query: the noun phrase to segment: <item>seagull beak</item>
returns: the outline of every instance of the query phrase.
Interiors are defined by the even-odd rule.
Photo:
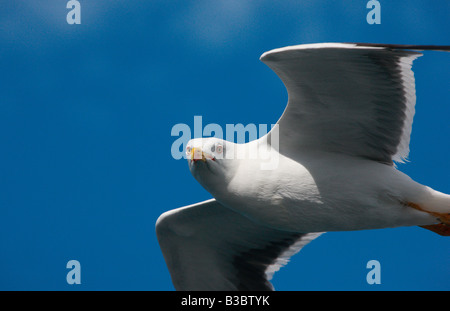
[[[201,149],[201,148],[197,147],[199,148],[192,148],[191,155],[191,161],[194,161],[194,163],[199,160],[206,162],[206,158],[204,154]]]

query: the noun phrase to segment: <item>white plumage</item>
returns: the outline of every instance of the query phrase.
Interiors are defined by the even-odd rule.
[[[448,233],[450,206],[450,196],[417,183],[394,167],[394,161],[401,162],[407,158],[416,100],[412,62],[422,54],[409,49],[450,49],[446,47],[327,43],[295,46],[273,50],[265,53],[260,57],[282,80],[288,90],[288,104],[276,127],[264,137],[246,144],[236,144],[215,138],[195,139],[188,144],[189,167],[193,175],[212,195],[214,199],[166,212],[157,220],[156,229],[158,239],[176,290],[269,290],[273,288],[269,281],[274,273],[305,245],[325,231],[355,230],[420,225],[443,234]]]

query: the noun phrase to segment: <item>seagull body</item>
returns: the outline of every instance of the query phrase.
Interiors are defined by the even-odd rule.
[[[206,180],[199,178],[201,184],[223,205],[253,219],[277,229],[296,232],[312,232],[372,229],[402,226],[423,225],[436,223],[436,218],[431,215],[408,207],[407,202],[429,202],[434,195],[439,196],[433,190],[417,183],[401,172],[390,166],[369,160],[342,155],[313,151],[305,151],[294,159],[279,155],[279,166],[273,170],[261,170],[259,161],[251,159],[236,160],[239,167],[230,179],[217,181],[217,176]],[[204,163],[192,164],[191,170],[195,170]],[[433,210],[439,210],[444,204],[436,204]]]
[[[445,47],[326,43],[294,46],[274,50],[264,53],[261,58],[282,80],[288,91],[288,104],[282,116],[273,130],[260,139],[244,144],[236,144],[216,138],[202,138],[190,140],[186,150],[190,171],[197,180],[215,199],[169,211],[160,216],[156,225],[157,236],[176,290],[273,290],[270,280],[274,273],[305,245],[323,232],[371,229],[405,226],[422,226],[443,235],[448,235],[450,222],[450,196],[420,184],[396,169],[394,162],[403,162],[409,154],[409,142],[415,107],[415,89],[412,62],[422,54],[408,49],[450,49]]]

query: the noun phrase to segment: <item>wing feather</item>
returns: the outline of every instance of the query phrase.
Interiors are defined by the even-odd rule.
[[[320,233],[314,233],[306,234],[276,230],[259,224],[236,212],[223,206],[213,199],[167,212],[160,216],[156,225],[157,237],[174,285],[177,290],[273,290],[273,286],[269,281],[275,271],[288,262],[289,258]]]
[[[392,165],[394,161],[401,162],[408,157],[409,143],[416,102],[414,76],[411,66],[414,60],[422,54],[413,51],[392,49],[378,45],[366,46],[354,44],[318,44],[294,46],[275,50],[264,53],[261,58],[282,80],[288,91],[288,104],[279,122],[280,152],[293,155],[302,147],[363,157]]]

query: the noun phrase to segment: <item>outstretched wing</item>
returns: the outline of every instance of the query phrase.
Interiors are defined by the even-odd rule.
[[[414,75],[411,67],[414,60],[422,54],[405,49],[423,50],[428,49],[449,51],[449,46],[413,46],[370,44],[325,43],[301,45],[272,50],[263,54],[260,59],[277,74],[286,86],[288,93],[288,104],[279,122],[279,144],[280,152],[288,155],[297,153],[300,148],[313,149],[346,154],[370,159],[392,165],[393,161],[402,162],[409,155],[409,143],[416,101]]]
[[[256,223],[246,217],[223,206],[214,199],[169,211],[161,215],[157,221],[156,226],[157,237],[174,285],[177,290],[273,290],[270,280],[274,272],[289,261],[289,258],[310,241],[320,235],[320,233],[310,233],[306,234],[280,231]]]

